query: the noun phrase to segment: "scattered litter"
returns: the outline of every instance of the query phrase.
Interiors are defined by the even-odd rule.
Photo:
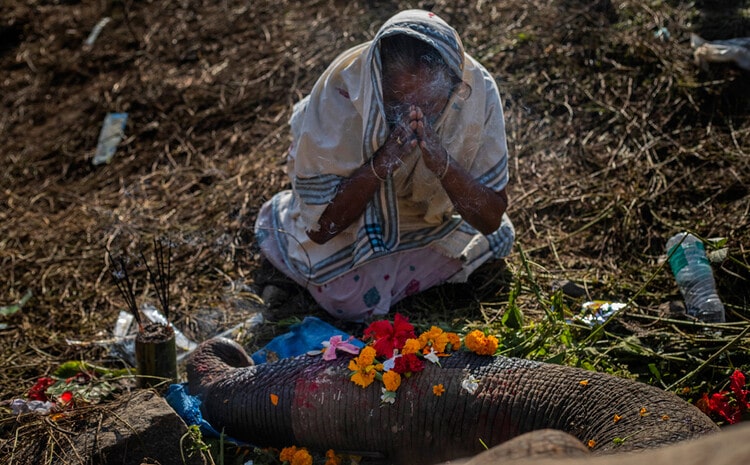
[[[578,284],[572,281],[568,280],[557,280],[552,283],[552,290],[555,291],[561,289],[564,294],[571,297],[576,298],[582,297],[586,295],[586,289]]]
[[[708,41],[695,34],[691,34],[691,47],[694,49],[693,54],[696,65],[704,69],[708,69],[708,63],[715,62],[735,62],[736,65],[745,70],[750,71],[750,37],[730,39],[726,40]]]
[[[26,304],[33,294],[32,290],[28,290],[17,303],[5,306],[0,307],[0,315],[4,316],[8,316],[13,314],[17,312]]]
[[[582,304],[582,310],[580,314],[574,317],[574,320],[582,322],[591,327],[603,324],[616,313],[627,306],[625,303],[602,301],[596,300],[598,301],[590,301]]]
[[[10,407],[14,415],[17,415],[29,413],[35,413],[40,415],[44,415],[48,414],[56,407],[55,403],[47,401],[33,400],[28,401],[23,399],[13,399],[10,403]]]
[[[111,21],[111,17],[104,17],[96,24],[86,39],[84,43],[84,47],[90,48],[94,43],[105,26]]]
[[[112,346],[113,355],[118,356],[128,361],[131,365],[135,365],[135,340],[137,329],[137,325],[133,325],[134,317],[130,312],[124,311],[120,311],[113,331],[114,335],[114,340]],[[189,340],[180,330],[169,324],[173,328],[175,335],[175,344],[178,350],[178,362],[197,347],[197,343]],[[142,306],[141,311],[149,321],[164,325],[168,324],[166,318],[152,305],[146,304]]]
[[[264,318],[261,312],[256,312],[244,321],[216,335],[216,337],[222,337],[237,340],[241,338],[243,334],[247,333],[264,323]]]
[[[109,162],[116,152],[117,147],[124,135],[124,131],[128,117],[128,113],[108,113],[103,123],[99,136],[95,155],[92,161],[93,165],[98,165]]]
[[[669,31],[666,27],[659,27],[654,33],[654,37],[664,42],[668,41],[671,37],[671,35]]]

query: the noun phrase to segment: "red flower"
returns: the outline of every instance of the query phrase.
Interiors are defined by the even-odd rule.
[[[718,415],[725,419],[729,424],[734,424],[742,420],[744,412],[750,410],[750,404],[747,397],[750,396],[750,390],[744,389],[745,381],[745,377],[739,370],[735,370],[730,377],[730,391],[722,391],[709,396],[704,393],[701,399],[698,400],[696,404],[704,413]]]
[[[37,380],[35,385],[29,390],[28,395],[28,400],[48,401],[46,390],[56,382],[54,379],[47,377],[42,377]]]
[[[414,327],[408,321],[408,319],[397,313],[394,318],[393,324],[386,320],[372,322],[364,332],[364,337],[374,339],[373,347],[376,349],[377,356],[382,357],[387,359],[393,356],[394,349],[401,349],[408,338],[415,338]]]
[[[750,402],[748,401],[748,397],[750,394],[750,390],[743,389],[746,383],[746,380],[744,374],[736,369],[730,377],[730,387],[731,391],[735,394],[736,399],[741,408],[750,409]]]
[[[65,405],[69,403],[73,400],[73,395],[71,391],[64,391],[60,396],[60,400],[63,405]]]
[[[424,361],[418,358],[417,355],[412,353],[413,354],[406,354],[396,358],[394,362],[394,366],[393,370],[399,374],[416,373],[422,371],[424,368]]]

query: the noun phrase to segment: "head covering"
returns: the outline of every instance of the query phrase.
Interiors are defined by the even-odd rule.
[[[338,56],[316,82],[309,96],[296,104],[290,122],[292,138],[288,167],[296,198],[280,224],[294,239],[278,238],[288,242],[289,264],[314,281],[324,282],[365,261],[399,249],[425,246],[461,228],[468,229],[459,216],[453,216],[453,206],[437,178],[424,164],[421,156],[410,156],[411,165],[404,166],[386,179],[359,221],[323,245],[313,244],[306,235],[306,230],[317,229],[318,219],[336,193],[340,182],[365,163],[385,141],[388,134],[382,94],[379,40],[397,34],[405,34],[423,41],[437,50],[451,69],[472,89],[467,98],[452,97],[434,127],[452,158],[486,185],[500,191],[507,182],[507,155],[502,110],[495,81],[482,66],[466,54],[457,32],[434,13],[421,10],[406,10],[392,17],[381,27],[373,40],[346,51]],[[462,238],[447,249],[454,256],[460,256]]]

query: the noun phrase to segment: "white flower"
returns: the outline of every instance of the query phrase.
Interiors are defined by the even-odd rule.
[[[394,355],[383,363],[383,370],[386,371],[392,371],[395,365],[395,360],[400,357],[401,357],[401,355],[396,353],[396,351],[394,351]]]
[[[437,354],[434,350],[435,349],[431,348],[429,353],[424,355],[424,358],[429,361],[435,364],[440,365],[439,362],[439,358]]]
[[[479,380],[472,375],[468,375],[461,383],[462,388],[471,394],[475,393],[477,389],[479,384]]]
[[[388,391],[384,386],[383,388],[381,388],[382,395],[381,396],[381,400],[383,403],[387,403],[392,404],[395,402],[396,398],[396,392],[392,391]]]

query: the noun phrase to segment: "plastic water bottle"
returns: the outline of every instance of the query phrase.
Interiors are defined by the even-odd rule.
[[[683,232],[675,235],[668,240],[666,249],[669,257],[669,263],[685,302],[687,313],[705,322],[725,322],[725,309],[716,291],[715,281],[712,269],[706,255],[703,242],[691,234]]]

